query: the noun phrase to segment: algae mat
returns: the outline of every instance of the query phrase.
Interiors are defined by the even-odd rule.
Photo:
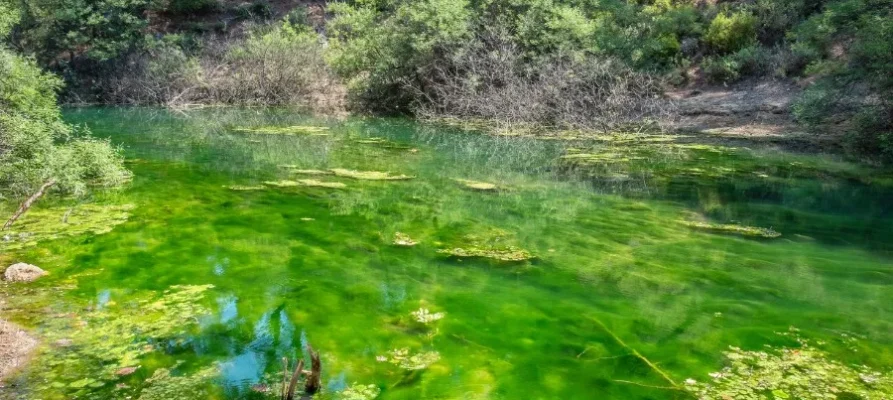
[[[3,259],[34,263],[52,273],[31,285],[0,285],[3,317],[47,339],[33,363],[1,388],[0,397],[23,399],[193,398],[226,399],[277,399],[283,358],[305,357],[308,345],[320,352],[323,368],[321,399],[532,399],[682,399],[725,396],[731,392],[771,399],[805,395],[779,376],[790,376],[846,398],[873,396],[888,390],[893,353],[893,217],[893,180],[889,173],[822,157],[675,143],[668,140],[572,142],[471,134],[394,119],[317,120],[278,110],[201,110],[187,115],[138,109],[78,109],[65,116],[122,146],[134,162],[134,182],[96,204],[134,204],[126,223],[40,241],[34,246],[4,251]],[[233,135],[232,126],[284,127],[328,126],[327,135]],[[499,186],[494,192],[469,189],[460,179]],[[360,178],[414,177],[397,182]],[[317,183],[343,183],[344,188],[315,187]],[[417,150],[397,151],[378,142]],[[755,391],[750,376],[765,383]]]

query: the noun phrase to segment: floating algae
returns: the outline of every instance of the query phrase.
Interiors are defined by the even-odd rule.
[[[336,398],[339,400],[372,400],[378,397],[381,392],[380,388],[373,384],[365,385],[359,384],[355,382],[346,389],[340,392]]]
[[[4,232],[0,240],[0,250],[15,250],[35,245],[39,242],[84,234],[92,234],[97,235],[110,232],[114,227],[127,221],[135,205],[130,204],[120,205],[107,205],[85,204],[72,207],[55,207],[44,209],[35,209],[30,211],[14,224],[9,232]]]
[[[770,228],[753,227],[731,224],[718,224],[702,222],[685,221],[681,221],[682,224],[691,228],[710,232],[736,234],[738,235],[752,237],[775,238],[780,237],[782,234]]]
[[[39,375],[63,376],[73,380],[67,386],[51,385],[34,394],[44,395],[43,390],[55,392],[70,391],[64,398],[71,398],[85,388],[102,387],[121,378],[121,371],[135,369],[144,362],[143,357],[157,349],[159,345],[169,349],[186,344],[184,335],[198,325],[198,317],[209,314],[210,310],[198,304],[212,285],[196,285],[192,286],[172,286],[161,294],[150,292],[135,295],[128,293],[120,305],[114,299],[114,294],[110,294],[110,300],[96,307],[93,311],[55,315],[47,323],[45,339],[56,346],[51,358],[35,364],[31,369]],[[151,399],[169,397],[147,397]]]
[[[231,185],[227,186],[223,186],[226,188],[230,190],[237,191],[252,191],[263,190],[267,188],[264,186],[255,186],[235,185]]]
[[[172,375],[170,369],[162,368],[155,371],[152,376],[145,381],[145,386],[139,396],[138,400],[159,400],[182,399],[198,399],[211,398],[211,393],[209,389],[209,382],[220,373],[215,365],[188,375]]]
[[[414,246],[419,243],[414,240],[407,235],[400,232],[396,232],[394,236],[393,244],[397,246],[410,247]]]
[[[491,183],[457,178],[453,180],[459,183],[464,187],[470,189],[480,191],[495,191],[499,188],[494,184]]]
[[[464,248],[441,249],[436,252],[459,258],[488,258],[501,261],[524,261],[536,258],[532,254],[525,250],[510,246],[502,248],[492,248],[471,246]]]
[[[440,353],[436,351],[421,352],[415,354],[411,354],[408,348],[392,349],[387,356],[379,356],[378,360],[382,362],[388,362],[408,371],[416,371],[425,369],[436,362],[440,360]]]
[[[790,398],[808,400],[831,399],[882,399],[893,398],[893,372],[881,373],[863,365],[848,365],[828,358],[828,353],[810,345],[808,341],[798,338],[801,346],[797,348],[776,348],[768,347],[761,351],[746,351],[733,346],[724,354],[728,365],[721,370],[710,374],[710,382],[704,383],[691,379],[685,380],[685,389],[702,399],[786,399]]]
[[[327,135],[328,127],[310,126],[290,126],[286,127],[268,126],[263,127],[249,128],[233,128],[234,132],[254,134],[286,135],[300,135],[323,136]]]
[[[373,171],[360,171],[344,169],[330,169],[337,176],[350,178],[360,180],[407,180],[412,179],[415,177],[404,175],[391,175],[387,172]]]
[[[310,169],[294,169],[290,171],[292,173],[306,175],[332,175],[333,173],[334,172],[329,171]]]
[[[464,240],[465,244],[460,247],[448,248],[437,250],[438,253],[460,258],[486,258],[500,261],[515,262],[530,260],[536,258],[533,254],[510,243],[513,241],[508,232],[498,229],[491,229],[490,231],[474,234],[465,235]]]
[[[301,180],[291,180],[269,181],[264,182],[265,185],[283,188],[294,187],[316,187],[338,189],[345,188],[348,186],[343,183],[337,182],[328,182],[311,179],[303,179]]]
[[[445,315],[443,312],[431,313],[428,309],[423,307],[418,310],[411,312],[411,314],[416,320],[416,321],[426,325],[432,322],[442,319]]]

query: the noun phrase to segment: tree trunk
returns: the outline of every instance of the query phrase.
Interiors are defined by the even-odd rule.
[[[41,186],[36,193],[35,193],[21,204],[21,205],[15,213],[3,226],[2,230],[8,230],[33,204],[35,202],[44,195],[45,191],[56,183],[56,179],[50,179]]]
[[[305,393],[312,396],[314,394],[318,392],[321,387],[321,363],[318,351],[314,352],[312,348],[308,345],[308,352],[310,353],[311,363],[311,370],[307,377],[305,384]]]

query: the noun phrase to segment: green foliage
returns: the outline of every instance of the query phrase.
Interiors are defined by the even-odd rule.
[[[332,3],[329,9],[334,15],[327,28],[331,38],[329,60],[335,72],[348,80],[351,93],[369,108],[394,111],[405,110],[412,100],[412,96],[404,91],[406,83],[417,79],[416,73],[420,67],[434,56],[435,49],[439,47],[446,48],[458,46],[470,37],[469,19],[471,14],[467,1],[436,0],[410,1],[389,0],[378,2],[365,2],[352,5],[345,3]]]
[[[60,55],[65,55],[65,62],[71,63],[83,60],[103,61],[116,58],[129,51],[140,47],[144,39],[144,31],[148,26],[147,14],[154,8],[154,0],[25,0],[23,6],[22,19],[15,40],[16,46],[36,55],[43,65],[57,65]]]
[[[253,2],[240,5],[236,10],[237,16],[241,19],[252,19],[264,21],[271,19],[274,12],[270,4],[263,0],[257,0]]]
[[[169,12],[175,14],[205,13],[217,10],[221,7],[219,0],[171,0],[168,5],[167,10]]]
[[[74,195],[82,195],[88,192],[91,186],[116,186],[128,180],[129,174],[123,167],[121,156],[108,142],[90,138],[89,132],[84,129],[74,129],[61,121],[60,111],[56,105],[55,91],[59,88],[60,82],[57,78],[42,72],[33,61],[17,56],[6,50],[0,49],[0,196],[15,200],[31,194],[42,184],[52,179],[58,182],[51,189]]]
[[[757,20],[753,15],[745,11],[739,11],[731,13],[720,13],[712,20],[704,37],[705,41],[709,44],[714,51],[725,54],[734,52],[751,45],[756,42],[757,32]]]

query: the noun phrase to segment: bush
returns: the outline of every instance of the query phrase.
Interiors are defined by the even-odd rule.
[[[166,11],[173,14],[190,14],[211,12],[220,9],[221,5],[218,0],[170,0],[167,6]]]
[[[504,127],[545,125],[563,128],[599,129],[608,132],[617,129],[637,129],[649,124],[656,117],[667,110],[667,103],[660,98],[661,82],[650,75],[636,72],[616,60],[595,58],[577,59],[557,56],[534,65],[524,62],[523,51],[503,32],[494,32],[468,44],[460,50],[438,52],[449,56],[433,61],[425,72],[426,79],[415,88],[423,100],[417,104],[417,113],[424,116],[484,119]]]
[[[32,195],[43,183],[53,180],[57,182],[51,189],[64,193],[78,195],[86,194],[92,185],[118,185],[128,178],[119,154],[108,142],[89,139],[85,130],[75,130],[63,122],[56,102],[55,93],[60,84],[58,79],[39,70],[34,62],[15,55],[7,50],[0,48],[0,198],[16,200]]]
[[[241,5],[236,9],[236,15],[241,19],[268,21],[274,16],[274,11],[271,5],[267,2],[263,0],[257,0],[252,3]]]
[[[732,53],[755,43],[757,36],[756,24],[757,22],[753,15],[745,11],[739,11],[730,14],[724,13],[720,13],[712,20],[704,37],[705,41],[710,45],[712,49],[718,53],[725,54]]]

